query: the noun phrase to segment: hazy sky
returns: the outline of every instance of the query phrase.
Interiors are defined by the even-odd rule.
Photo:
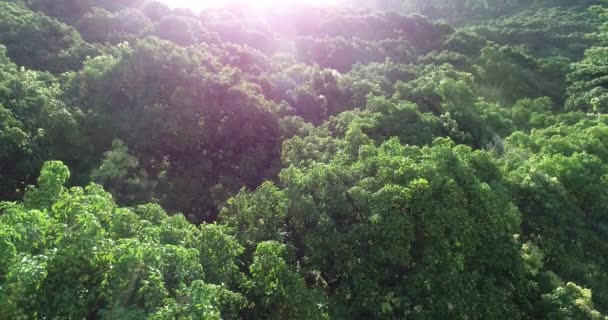
[[[280,3],[284,4],[289,2],[294,3],[305,3],[318,5],[324,3],[334,3],[339,0],[159,0],[165,3],[174,8],[180,7],[185,8],[190,8],[194,10],[198,10],[202,9],[206,7],[217,6],[221,6],[230,3],[241,3],[254,4],[261,6],[268,6],[274,3]]]

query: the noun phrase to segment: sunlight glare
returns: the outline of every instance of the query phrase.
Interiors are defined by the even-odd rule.
[[[318,6],[328,4],[334,4],[340,1],[338,0],[253,0],[255,1],[247,0],[160,0],[164,3],[173,8],[188,8],[196,11],[212,7],[220,7],[235,4],[239,4],[251,6],[258,8],[266,8],[278,5],[293,4],[305,4]]]

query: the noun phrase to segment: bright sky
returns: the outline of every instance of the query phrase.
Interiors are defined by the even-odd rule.
[[[339,2],[341,0],[159,0],[174,8],[189,8],[197,11],[204,8],[211,7],[216,7],[234,3],[241,3],[250,5],[254,4],[258,7],[269,7],[278,4],[283,4],[290,3],[299,4],[303,3],[317,5]]]

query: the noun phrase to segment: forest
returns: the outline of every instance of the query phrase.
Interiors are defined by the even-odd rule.
[[[315,5],[285,1],[263,8],[250,1],[196,11],[151,0],[0,0],[0,319],[529,319],[608,319],[608,0],[355,0]]]

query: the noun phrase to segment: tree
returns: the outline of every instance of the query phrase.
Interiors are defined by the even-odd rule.
[[[79,33],[73,28],[38,12],[31,11],[19,4],[3,1],[0,5],[0,41],[6,48],[8,56],[18,65],[34,69],[45,70],[57,73],[80,68],[85,57],[98,54],[99,50],[83,41]]]
[[[543,298],[551,306],[554,311],[548,315],[553,319],[569,319],[573,318],[586,319],[597,319],[601,320],[604,317],[596,310],[594,310],[593,303],[591,300],[591,290],[582,288],[573,283],[567,283],[566,286],[555,289],[551,294],[544,295]]]
[[[282,193],[273,193],[287,210],[282,221],[287,244],[293,246],[304,274],[309,274],[328,295],[331,315],[354,317],[390,317],[405,313],[430,318],[439,314],[516,314],[515,290],[521,283],[518,251],[512,237],[519,225],[519,213],[509,199],[507,187],[490,155],[484,152],[475,152],[444,139],[437,139],[433,146],[423,148],[402,146],[394,138],[376,148],[369,142],[363,142],[358,149],[352,147],[354,141],[362,141],[354,128],[345,135],[346,144],[338,144],[338,152],[332,151],[325,162],[296,163],[281,172]],[[260,227],[260,221],[269,210],[258,206],[259,198],[268,195],[266,187],[253,194],[241,194],[226,209],[227,222],[235,228],[234,233],[242,236],[255,235],[246,230]],[[475,276],[476,270],[492,270],[493,280],[484,280]],[[354,152],[355,157],[345,158],[342,152]],[[273,223],[272,231],[281,228],[281,224]],[[234,217],[252,217],[237,222]],[[447,283],[450,291],[430,288],[445,288]],[[477,301],[471,297],[485,297]]]
[[[191,319],[205,317],[217,319],[236,316],[245,306],[245,296],[231,290],[230,285],[237,286],[242,278],[235,265],[241,250],[233,239],[213,226],[194,227],[180,215],[170,217],[157,205],[139,206],[133,209],[117,207],[110,195],[98,185],[91,184],[85,188],[66,189],[63,185],[69,177],[69,170],[59,162],[47,162],[42,169],[38,185],[28,190],[23,203],[0,203],[0,235],[2,246],[0,268],[0,307],[9,318],[32,317],[103,317],[171,319],[176,316]],[[225,258],[222,262],[230,271],[224,279],[211,276],[220,271],[213,259],[218,256]],[[208,245],[212,238],[214,247]]]
[[[0,2],[0,307],[1,317],[21,319],[477,319],[605,319],[608,307],[608,125],[605,88],[607,11],[601,0],[463,0],[357,1],[357,6],[284,4],[262,9],[255,5],[233,5],[196,12],[147,0],[11,0]]]
[[[61,159],[69,163],[79,162],[79,166],[86,166],[87,155],[87,149],[84,145],[78,121],[78,110],[66,106],[61,100],[62,91],[56,83],[57,79],[50,74],[17,67],[7,56],[6,49],[0,45],[0,116],[1,120],[0,129],[0,178],[0,197],[5,200],[16,200],[22,197],[26,186],[34,182],[38,172],[44,161],[48,159]]]
[[[608,93],[603,80],[608,69],[608,62],[606,58],[608,55],[608,48],[604,47],[597,47],[588,50],[585,54],[585,58],[574,66],[575,70],[568,76],[569,85],[567,94],[569,98],[565,106],[571,110],[579,110],[589,112],[605,113],[608,112]]]
[[[151,21],[137,9],[126,9],[116,13],[112,13],[102,8],[94,7],[75,23],[77,27],[84,39],[90,42],[98,42],[102,43],[106,42],[119,43],[142,34],[145,30],[151,27]]]
[[[272,104],[262,96],[258,87],[243,80],[236,69],[224,66],[201,49],[184,49],[169,42],[150,37],[137,42],[133,47],[123,46],[117,57],[104,56],[88,61],[83,71],[72,75],[67,89],[74,104],[85,106],[87,134],[95,138],[94,144],[100,154],[109,149],[114,138],[123,140],[148,177],[160,182],[149,198],[157,198],[167,208],[185,213],[195,221],[212,220],[215,216],[219,205],[231,192],[236,192],[243,186],[255,187],[275,169],[278,158],[280,139],[277,117],[271,112]]]

